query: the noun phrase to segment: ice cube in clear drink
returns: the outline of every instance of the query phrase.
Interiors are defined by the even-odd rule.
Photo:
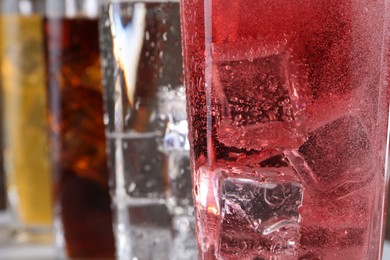
[[[257,257],[262,257],[267,259],[271,256],[275,257],[271,259],[289,259],[289,257],[296,256],[300,237],[299,232],[300,214],[298,210],[302,203],[303,191],[303,186],[299,183],[294,181],[284,182],[260,182],[248,179],[232,178],[228,178],[223,181],[222,186],[221,205],[222,209],[220,239],[220,254],[223,259],[235,259],[239,256],[248,259],[253,259]]]
[[[188,127],[186,114],[185,91],[183,85],[176,88],[161,88],[157,94],[158,100],[158,110],[161,118],[165,125],[160,150],[166,155],[168,174],[168,180],[166,193],[168,206],[172,214],[177,215],[193,215],[193,206],[191,192],[191,181],[190,166],[188,132]]]
[[[217,135],[219,140],[226,145],[240,148],[253,149],[259,149],[263,147],[279,147],[296,148],[304,142],[306,135],[303,122],[305,118],[305,110],[309,92],[306,81],[305,68],[296,57],[300,54],[291,46],[286,46],[286,41],[276,41],[271,43],[264,42],[221,44],[213,46],[213,67],[212,84],[218,101],[218,126]]]

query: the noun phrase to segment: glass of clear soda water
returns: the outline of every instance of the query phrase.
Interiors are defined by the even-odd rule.
[[[116,237],[117,255],[119,259],[196,259],[197,255],[191,188],[191,178],[189,162],[189,143],[187,137],[188,132],[182,71],[179,2],[158,0],[152,1],[128,1],[102,1],[100,27],[101,51],[105,90],[105,118],[107,142],[109,147],[109,163],[111,183],[111,193],[114,210],[114,232]]]

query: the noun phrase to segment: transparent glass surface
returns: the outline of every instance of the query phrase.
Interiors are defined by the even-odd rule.
[[[184,80],[187,92],[189,126],[197,231],[201,259],[360,259],[380,259],[383,239],[383,221],[388,177],[387,172],[388,142],[388,57],[389,1],[352,0],[268,1],[181,0],[181,10],[184,63]]]
[[[47,71],[47,80],[51,153],[54,186],[55,234],[58,257],[77,259],[115,259],[115,245],[112,227],[112,219],[111,202],[109,194],[108,172],[103,118],[102,79],[99,47],[98,24],[98,0],[46,0],[45,4],[46,12],[44,23]]]
[[[2,96],[2,138],[4,142],[5,170],[7,177],[7,187],[9,203],[14,220],[11,225],[14,225],[17,240],[28,241],[50,241],[50,235],[52,216],[51,178],[48,145],[46,116],[47,112],[45,77],[44,44],[42,27],[43,23],[43,1],[18,1],[2,0],[1,4],[0,29],[0,52]]]
[[[189,162],[189,149],[184,87],[182,81],[182,68],[179,11],[179,3],[167,1],[103,1],[101,13],[101,43],[105,88],[105,113],[106,134],[109,145],[109,161],[112,184],[111,193],[115,210],[115,228],[117,244],[117,254],[120,259],[196,259],[197,254],[191,193],[191,178]]]

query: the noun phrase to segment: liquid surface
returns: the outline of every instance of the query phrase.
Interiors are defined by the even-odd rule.
[[[201,259],[330,259],[377,259],[380,252],[383,213],[384,173],[388,108],[387,85],[384,80],[386,69],[382,62],[382,52],[387,50],[382,33],[388,22],[385,18],[385,1],[264,1],[182,0],[182,15],[185,83],[187,90],[191,148],[193,156],[194,192],[199,247]]]

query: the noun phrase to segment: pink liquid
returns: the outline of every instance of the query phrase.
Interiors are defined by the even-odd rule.
[[[383,30],[387,25],[385,1],[354,0],[350,1],[331,0],[293,1],[264,0],[260,1],[240,0],[233,1],[217,0],[182,0],[182,15],[185,81],[187,89],[194,190],[200,259],[246,259],[250,260],[271,259],[279,260],[299,259],[303,260],[332,259],[379,259],[382,235],[383,197],[385,190],[384,171],[388,109],[386,76],[382,53],[388,48],[384,45]]]

